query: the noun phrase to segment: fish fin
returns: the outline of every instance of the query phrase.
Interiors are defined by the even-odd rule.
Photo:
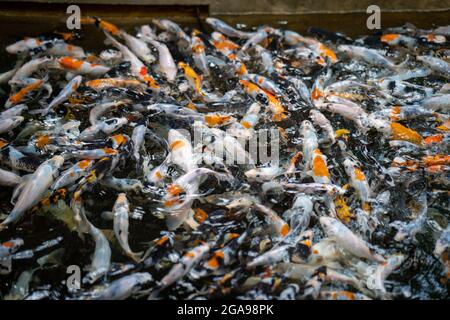
[[[187,218],[191,209],[188,206],[187,208],[181,207],[181,208],[177,210],[166,215],[166,224],[169,230],[175,230],[183,224],[183,223]]]

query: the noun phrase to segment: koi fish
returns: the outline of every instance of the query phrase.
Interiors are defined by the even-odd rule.
[[[114,229],[115,235],[124,252],[128,256],[136,262],[140,262],[140,257],[143,253],[135,253],[131,251],[128,241],[128,237],[129,231],[128,232],[129,225],[128,218],[130,213],[129,208],[129,204],[125,194],[124,193],[120,193],[117,198],[112,211],[114,216]]]
[[[346,250],[358,257],[367,259],[376,262],[381,263],[385,263],[386,261],[383,257],[369,249],[369,248],[365,242],[354,234],[353,232],[340,222],[334,218],[326,217],[320,217],[320,223],[322,227],[327,235],[335,240],[341,246]]]
[[[86,61],[80,60],[67,56],[66,57],[62,57],[57,60],[60,67],[75,74],[95,76],[96,77],[102,76],[111,69],[108,67],[96,64],[90,63]]]
[[[0,223],[0,231],[19,221],[26,212],[40,201],[43,195],[52,184],[55,176],[56,176],[65,159],[61,156],[54,156],[54,157],[46,161],[38,167],[31,177],[28,178],[21,190],[20,195],[13,209],[5,220]]]

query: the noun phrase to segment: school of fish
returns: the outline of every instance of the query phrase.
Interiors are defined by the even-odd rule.
[[[232,26],[214,17],[199,21],[197,26],[185,28],[172,21],[160,18],[128,31],[98,17],[84,17],[80,31],[50,33],[4,45],[12,69],[1,71],[0,85],[0,299],[46,299],[319,299],[342,300],[391,299],[448,299],[450,235],[450,25],[424,31],[410,24],[353,39],[342,34],[311,27],[305,36],[287,28]],[[258,146],[277,148],[276,156],[269,161],[249,150],[248,143],[262,132],[278,133]],[[83,38],[98,38],[98,49],[78,46]],[[202,139],[193,141],[196,132]]]

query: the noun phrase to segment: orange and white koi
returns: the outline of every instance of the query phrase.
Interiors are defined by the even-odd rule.
[[[144,161],[144,168],[145,180],[149,182],[154,185],[157,185],[161,183],[168,174],[168,170],[169,168],[167,163],[168,161],[166,160],[161,164],[153,168],[149,173],[146,165],[146,161]],[[170,157],[167,158],[170,160]]]
[[[155,91],[159,91],[160,86],[153,77],[148,74],[148,69],[136,55],[127,47],[119,42],[112,36],[109,33],[105,32],[105,35],[110,42],[121,52],[123,56],[123,60],[130,62],[131,66],[131,72],[134,76],[142,81],[148,85],[151,89]]]
[[[138,88],[143,86],[143,85],[140,81],[133,79],[111,78],[100,78],[102,79],[97,79],[91,80],[86,82],[85,85],[97,91],[100,91],[109,88],[114,88],[118,87],[123,88]]]
[[[433,31],[433,32],[420,35],[420,38],[425,41],[429,43],[440,44],[445,43],[447,40],[446,36],[444,34],[440,34],[434,33],[437,31]],[[441,27],[440,27],[436,29],[443,28]]]
[[[192,55],[194,62],[195,66],[201,71],[203,75],[208,76],[210,72],[208,63],[205,51],[205,45],[203,41],[198,37],[197,36],[193,36],[192,38],[191,36],[191,45]]]
[[[166,223],[169,229],[173,230],[179,227],[184,222],[185,222],[191,209],[191,204],[198,196],[198,189],[202,181],[202,178],[208,175],[213,175],[219,180],[230,180],[229,175],[218,173],[212,170],[205,168],[197,168],[176,179],[167,189],[167,192],[164,198],[164,202],[165,208],[168,212],[166,219]]]
[[[156,298],[160,291],[161,291],[175,283],[179,280],[183,278],[194,266],[200,262],[209,251],[210,247],[207,243],[203,243],[192,249],[184,254],[178,264],[174,265],[167,275],[163,277],[159,283],[158,289],[151,294],[150,298]]]
[[[101,29],[115,36],[119,36],[120,35],[120,31],[118,27],[111,23],[97,17],[87,17],[85,18],[81,18],[80,21],[83,24],[92,24]]]
[[[67,56],[59,58],[57,61],[60,67],[72,73],[77,74],[95,76],[101,76],[108,72],[111,68],[101,65],[87,62],[87,61],[80,60]]]
[[[82,47],[76,46],[71,44],[67,44],[67,43],[61,40],[57,40],[53,41],[45,41],[42,45],[31,50],[32,53],[37,54],[46,53],[44,54],[55,56],[70,56],[76,58],[82,59],[86,57],[85,53]]]
[[[205,114],[204,119],[205,123],[210,127],[219,127],[228,125],[236,120],[235,118],[229,115],[216,113]]]
[[[171,162],[175,164],[181,168],[184,172],[188,173],[197,168],[197,162],[195,159],[192,146],[190,141],[180,132],[174,129],[171,129],[168,134],[168,140],[170,151],[170,158]]]
[[[81,150],[77,151],[73,151],[68,154],[71,156],[80,159],[85,159],[94,160],[101,159],[105,157],[111,157],[116,156],[120,153],[116,150],[111,148],[100,148],[102,149]]]
[[[246,73],[242,78],[242,79],[250,81],[258,85],[261,89],[265,90],[265,91],[277,96],[281,96],[283,95],[283,91],[271,80],[265,77],[256,74],[252,74]]]
[[[286,169],[285,174],[288,175],[293,174],[296,172],[300,162],[302,159],[302,152],[299,151],[294,154],[294,156],[289,160],[289,164]]]
[[[371,198],[373,193],[370,187],[365,175],[361,169],[357,166],[356,162],[350,159],[351,158],[346,158],[343,163],[345,171],[350,179],[350,185],[355,189],[357,194],[359,198],[363,203],[364,206],[369,202]]]
[[[286,237],[290,230],[289,226],[275,211],[269,208],[258,203],[254,203],[253,205],[255,209],[262,213],[267,224],[268,224],[271,235],[277,237]]]
[[[256,126],[258,122],[260,117],[259,115],[261,106],[260,107],[259,103],[255,102],[250,106],[245,115],[240,122],[240,123],[243,127],[247,129],[252,128]]]
[[[15,238],[17,239],[12,239],[1,243],[0,246],[0,260],[2,260],[15,253],[20,247],[24,245],[24,241],[20,238]]]
[[[389,45],[390,46],[400,46],[407,47],[411,49],[413,49],[417,47],[418,42],[416,38],[415,38],[400,34],[388,33],[390,34],[384,34],[380,37],[380,41]]]
[[[212,45],[220,52],[231,60],[233,61],[238,59],[237,58],[236,53],[235,55],[236,50],[240,48],[240,46],[232,41],[227,39],[224,35],[218,32],[213,32],[211,35],[212,40],[211,41]]]
[[[28,38],[28,37],[21,40],[20,40],[10,45],[9,45],[5,48],[8,53],[13,54],[17,54],[26,53],[31,50],[40,46],[46,41],[39,38]]]
[[[236,255],[238,250],[249,233],[245,232],[240,235],[235,233],[227,234],[225,235],[224,240],[225,244],[221,244],[222,248],[218,249],[213,252],[211,256],[204,264],[205,268],[215,271],[221,268],[221,267],[230,265],[236,261],[237,259]]]
[[[396,140],[407,141],[415,144],[420,146],[423,145],[423,138],[419,133],[396,122],[392,122],[390,126],[391,132],[391,138],[392,140]]]
[[[254,102],[248,109],[246,113],[242,119],[238,122],[232,122],[230,126],[227,129],[227,133],[234,137],[238,139],[243,139],[247,140],[251,139],[254,133],[253,128],[257,125],[260,118],[260,111],[261,107],[258,102]]]
[[[325,84],[329,76],[328,72],[327,74],[317,77],[311,89],[310,98],[306,101],[310,100],[314,106],[318,107],[324,102],[325,98]],[[304,90],[304,93],[306,93],[306,90]]]
[[[429,109],[416,105],[412,105],[408,106],[393,106],[390,108],[382,109],[371,114],[378,115],[389,118],[392,121],[399,121],[416,119],[421,117],[428,118],[432,117],[435,118],[439,118],[439,115],[435,112]]]
[[[265,91],[255,84],[249,81],[245,80],[238,80],[243,87],[246,93],[252,97],[253,99],[257,100],[261,98],[264,100],[263,103],[267,105],[272,114],[273,121],[281,121],[287,118],[286,110],[282,105],[280,101],[273,95]]]
[[[201,96],[204,95],[203,90],[202,92],[201,76],[200,76],[196,73],[194,69],[193,69],[187,64],[183,62],[178,62],[178,66],[183,70],[185,78],[187,79],[190,86],[197,94]]]
[[[91,168],[94,163],[94,160],[81,160],[65,171],[60,174],[60,175],[56,180],[51,187],[52,190],[57,190],[72,184],[82,177],[86,175]]]
[[[318,183],[328,184],[331,183],[329,169],[328,171],[327,161],[327,157],[321,153],[321,152],[318,148],[313,151],[311,166],[312,170],[312,176],[315,182]]]
[[[239,141],[231,135],[224,131],[216,128],[210,128],[206,126],[203,122],[197,121],[194,123],[194,127],[201,131],[205,138],[204,141],[207,148],[205,151],[211,150],[214,151],[219,151],[219,156],[222,157],[226,156],[227,163],[236,163],[246,165],[254,169],[254,161],[252,157],[245,149]]]
[[[38,90],[39,89],[43,86],[46,81],[46,79],[33,79],[30,83],[21,89],[16,93],[10,96],[6,102],[5,104],[5,108],[9,108],[22,102],[34,91]]]
[[[304,37],[297,33],[292,31],[287,30],[283,32],[283,37],[286,42],[291,45],[297,45],[301,43],[306,44],[310,48],[323,57],[328,59],[332,63],[336,63],[338,60],[335,52],[325,45],[319,41],[315,39],[307,37]]]

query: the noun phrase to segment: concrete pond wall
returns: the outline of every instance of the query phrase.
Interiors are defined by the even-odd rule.
[[[64,28],[67,16],[66,9],[69,4],[79,4],[83,16],[94,15],[117,24],[126,29],[141,24],[150,23],[152,18],[164,17],[186,25],[199,25],[201,19],[210,16],[216,16],[231,24],[243,24],[249,27],[264,24],[280,26],[304,33],[311,26],[345,33],[350,36],[377,32],[366,28],[366,21],[369,16],[366,12],[367,7],[375,4],[381,8],[381,28],[403,25],[408,22],[422,28],[430,28],[437,25],[450,25],[450,0],[349,0],[345,1],[321,0],[170,0],[0,0],[0,43],[25,34],[31,36]]]

